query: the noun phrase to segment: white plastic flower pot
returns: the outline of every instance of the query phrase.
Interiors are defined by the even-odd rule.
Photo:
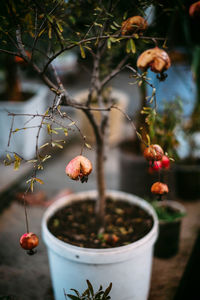
[[[154,244],[157,238],[158,232],[158,222],[157,217],[151,205],[145,201],[133,195],[117,191],[107,191],[107,195],[117,200],[122,200],[130,202],[139,206],[149,213],[153,218],[153,226],[150,232],[140,240],[128,245],[114,248],[104,249],[96,249],[82,248],[68,244],[56,238],[47,228],[47,223],[50,217],[58,210],[70,203],[76,201],[88,199],[94,199],[97,195],[96,191],[91,191],[87,192],[83,192],[63,197],[49,207],[44,215],[42,223],[42,229],[43,239],[47,247],[52,281],[54,292],[55,300],[65,300],[64,292],[69,293],[71,288],[77,289],[80,293],[84,291],[86,287],[86,279],[89,279],[96,291],[101,284],[105,288],[112,282],[113,286],[110,295],[112,300],[147,300],[149,292]]]
[[[34,83],[25,83],[21,86],[23,91],[33,93],[33,96],[29,99],[25,101],[13,102],[15,101],[0,101],[0,126],[1,130],[0,137],[0,156],[6,156],[6,151],[15,152],[21,156],[25,159],[30,159],[35,156],[36,142],[36,138],[38,131],[38,126],[41,122],[41,117],[31,118],[30,114],[42,114],[46,111],[47,107],[47,101],[48,89],[43,85],[38,84]],[[20,130],[12,135],[9,146],[8,148],[9,133],[11,128],[12,120],[12,116],[8,116],[8,112],[23,115],[15,117],[13,126],[13,130],[22,128],[31,127],[30,129]],[[46,132],[42,128],[39,140],[39,147],[45,140]]]

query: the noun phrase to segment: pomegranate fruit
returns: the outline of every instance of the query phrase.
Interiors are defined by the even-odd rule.
[[[66,167],[66,174],[73,180],[78,180],[80,179],[82,183],[85,182],[87,182],[88,178],[88,176],[92,171],[92,164],[89,159],[81,155],[76,157],[70,161]]]
[[[168,193],[169,191],[167,184],[165,184],[161,182],[155,182],[151,187],[151,191],[153,194],[162,195]]]
[[[171,66],[171,62],[169,57],[167,53],[163,50],[157,47],[154,48],[150,49],[149,49],[145,51],[138,57],[137,62],[137,67],[143,71],[146,71],[149,67],[153,72],[157,73],[161,73],[165,71]]]
[[[160,171],[158,170],[162,169],[162,162],[160,161],[150,161],[149,164],[150,165],[148,171],[150,172],[148,173],[153,173],[155,171]]]
[[[33,250],[34,248],[38,246],[39,242],[39,239],[37,235],[31,232],[27,233],[26,233],[21,236],[20,240],[20,244],[23,249],[24,249],[29,251],[27,253],[31,255],[35,253]]]
[[[169,156],[163,155],[161,162],[162,168],[167,169],[171,168],[170,167],[170,159],[167,157]]]
[[[134,16],[129,18],[122,23],[121,32],[122,35],[125,35],[135,33],[140,33],[146,30],[147,26],[148,26],[147,22],[143,17],[139,16]]]
[[[145,148],[144,152],[143,154],[145,158],[149,161],[153,161],[152,162],[156,161],[160,161],[162,158],[164,154],[164,152],[162,148],[160,148],[162,147],[156,144],[153,144]]]
[[[190,5],[189,9],[189,13],[190,17],[191,17],[195,18],[200,16],[200,1],[198,1],[196,2],[191,5]]]

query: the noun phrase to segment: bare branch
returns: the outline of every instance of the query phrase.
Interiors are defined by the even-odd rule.
[[[101,85],[103,87],[113,78],[119,73],[120,73],[125,66],[124,65],[130,56],[128,53],[119,63],[115,69],[102,80]]]

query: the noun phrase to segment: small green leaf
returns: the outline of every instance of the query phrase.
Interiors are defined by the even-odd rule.
[[[9,161],[11,161],[11,156],[8,154],[6,155]]]
[[[104,26],[100,23],[94,22],[94,25],[102,28]]]
[[[74,121],[69,124],[68,125],[68,126],[72,126],[76,124],[75,123]]]
[[[41,149],[49,145],[49,143],[46,143],[41,146],[40,145],[40,149]]]
[[[85,146],[89,149],[92,149],[92,146],[90,144],[86,143],[85,142]]]
[[[110,49],[111,49],[111,39],[109,37],[107,40],[107,48]]]
[[[84,49],[81,44],[79,45],[80,49],[81,56],[84,60],[86,57]]]
[[[88,288],[92,296],[94,296],[94,291],[92,285],[89,280],[85,280],[87,281]]]
[[[52,147],[57,147],[61,149],[63,149],[63,146],[61,144],[54,142],[51,143]]]

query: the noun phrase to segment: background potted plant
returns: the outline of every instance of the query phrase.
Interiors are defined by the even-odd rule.
[[[157,99],[159,103],[165,98],[168,101],[174,101],[174,97],[178,96],[182,99],[183,105],[183,114],[184,118],[180,127],[179,133],[177,130],[177,138],[180,144],[178,151],[179,155],[176,166],[176,183],[177,196],[187,200],[192,199],[198,199],[200,194],[199,185],[199,154],[198,150],[199,146],[199,87],[200,53],[199,49],[200,41],[195,29],[199,27],[199,1],[186,1],[176,3],[172,1],[161,2],[161,6],[155,6],[155,19],[159,19],[160,26],[155,28],[157,32],[160,36],[166,36],[168,41],[167,43],[173,64],[172,68],[168,71],[169,81],[167,85],[161,83],[157,95]],[[149,73],[149,76],[153,78],[153,83],[157,84],[155,76]]]
[[[33,163],[34,171],[32,176],[27,182],[32,191],[35,183],[43,183],[41,179],[37,177],[37,171],[42,169],[45,161],[51,157],[47,154],[42,156],[39,146],[39,136],[42,127],[46,127],[50,137],[49,141],[42,146],[42,150],[47,146],[62,148],[64,141],[55,139],[56,130],[52,128],[52,123],[57,124],[62,132],[67,135],[69,128],[74,126],[80,134],[82,141],[80,152],[67,164],[66,173],[72,179],[83,182],[87,181],[92,169],[92,163],[83,155],[84,147],[91,148],[76,122],[61,108],[65,106],[82,110],[89,120],[93,128],[95,136],[97,190],[64,197],[49,207],[43,218],[43,234],[44,240],[48,247],[52,279],[56,299],[63,299],[63,287],[67,290],[73,287],[81,291],[84,290],[83,283],[85,279],[95,278],[94,287],[98,288],[99,284],[106,284],[113,283],[111,295],[114,299],[146,299],[148,295],[151,271],[153,248],[157,235],[158,224],[156,215],[151,205],[145,201],[134,196],[121,192],[107,191],[104,176],[105,144],[105,137],[109,114],[111,110],[120,110],[115,104],[111,103],[105,107],[102,94],[107,83],[124,68],[128,67],[140,80],[145,81],[145,74],[135,73],[130,65],[127,65],[129,57],[136,52],[137,46],[145,40],[152,40],[151,36],[146,38],[143,33],[147,26],[146,21],[140,16],[132,16],[131,3],[127,5],[128,19],[125,14],[123,21],[121,6],[126,9],[120,0],[117,6],[111,1],[103,1],[98,5],[89,1],[82,3],[78,1],[59,2],[53,3],[46,0],[41,6],[38,1],[26,3],[22,0],[15,3],[11,0],[14,22],[13,31],[16,35],[15,41],[18,53],[51,90],[55,97],[48,110],[42,114],[31,114],[34,118],[39,117],[41,121],[36,139],[36,156],[28,162]],[[74,48],[78,48],[83,59],[90,54],[93,60],[91,80],[88,97],[84,104],[71,97],[67,90],[63,85],[52,63],[61,53]],[[143,54],[138,66],[144,71],[150,66],[162,79],[164,70],[170,67],[170,59],[165,51],[156,47]],[[38,237],[29,231],[27,215],[25,208],[27,232],[22,236],[20,241],[22,248],[26,249],[29,254],[34,254],[34,249],[38,244]],[[158,156],[162,158],[164,153],[161,147],[147,144],[141,134],[137,132],[138,137],[153,160]],[[73,226],[67,236],[58,237],[55,231],[59,228],[63,229],[62,220],[58,215],[66,209],[70,211],[65,214],[68,224]],[[36,51],[40,53],[41,65],[33,55],[29,58],[25,51],[25,42],[22,36],[27,33],[32,40],[32,52]],[[113,56],[112,48],[119,45],[124,51],[124,57],[115,65],[110,64]],[[95,231],[85,235],[81,232],[76,232],[77,227],[85,232],[86,219],[89,223],[89,229],[93,228]],[[99,108],[91,108],[92,95],[95,90]],[[8,156],[6,163],[19,163],[18,155]],[[101,112],[101,123],[97,124],[92,111]],[[144,11],[147,5],[138,0],[137,7]],[[5,50],[6,46],[1,51],[14,55],[16,52]],[[4,9],[10,10],[10,3],[4,3]],[[118,229],[113,229],[113,216],[117,225]],[[81,221],[83,216],[87,218],[77,226],[77,219]],[[32,23],[34,32],[26,27]],[[10,113],[14,120],[19,114]],[[104,70],[105,62],[108,62],[108,69]],[[122,111],[135,128],[128,115]],[[156,93],[153,89],[152,102]],[[88,238],[92,245],[88,247]],[[129,219],[130,212],[133,225]],[[125,220],[131,223],[125,225]],[[86,10],[91,13],[85,15]],[[89,27],[84,27],[83,24],[89,25]],[[86,238],[85,248],[83,242]]]
[[[1,36],[2,46],[0,58],[1,64],[0,104],[0,123],[1,127],[0,144],[0,155],[3,159],[6,155],[6,151],[15,152],[17,153],[25,159],[30,159],[35,153],[34,140],[37,135],[37,129],[40,123],[35,119],[30,120],[30,117],[24,115],[31,112],[34,113],[43,113],[47,108],[47,102],[48,90],[44,85],[40,85],[34,81],[32,72],[30,67],[25,60],[21,57],[14,39],[12,39],[13,33],[12,29],[16,18],[24,17],[26,8],[21,6],[21,14],[14,18],[15,12],[14,7],[11,2],[9,5],[9,9],[5,10],[5,14],[1,16],[1,21],[2,29],[0,34]],[[14,125],[12,119],[7,117],[9,111],[10,112],[22,115],[20,117],[14,120]],[[9,131],[11,127],[16,129],[15,134],[9,139]],[[42,129],[39,143],[42,144],[45,139],[45,134]],[[31,60],[33,53],[28,51],[25,45],[25,50],[27,55],[27,59]],[[1,4],[1,9],[4,9],[4,0]],[[29,130],[26,131],[21,129],[25,127]],[[27,43],[28,43],[27,36],[25,37]],[[11,25],[9,29],[8,23]],[[20,134],[16,132],[20,130]],[[11,52],[14,55],[10,55]]]

